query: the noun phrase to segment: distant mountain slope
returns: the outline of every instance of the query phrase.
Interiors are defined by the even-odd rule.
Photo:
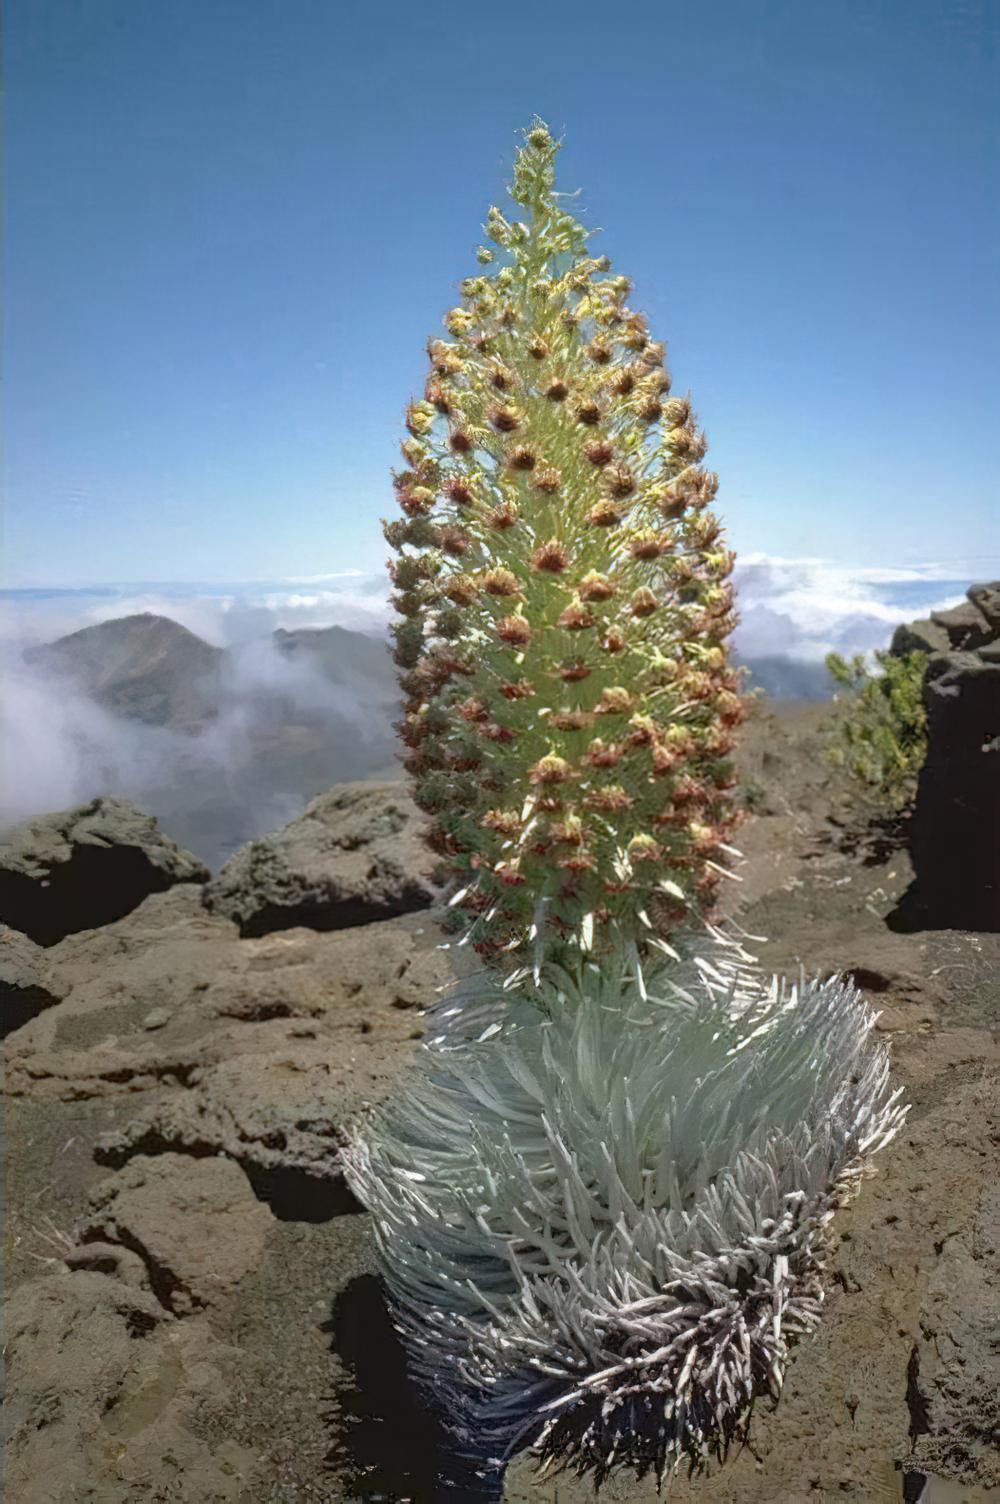
[[[222,650],[215,648],[173,620],[147,613],[107,621],[78,631],[47,646],[33,649],[27,656],[31,665],[68,678],[105,708],[122,717],[182,731],[195,730],[215,714],[221,687]]]
[[[323,629],[275,630],[272,641],[283,656],[300,660],[304,656],[320,668],[331,681],[353,688],[374,699],[395,703],[399,696],[395,669],[390,656],[388,640],[336,626]]]
[[[270,645],[291,665],[318,671],[324,681],[351,691],[365,704],[387,705],[399,699],[395,672],[389,653],[387,640],[336,626],[324,629],[278,630],[255,645],[229,651],[212,646],[178,623],[150,612],[114,619],[77,631],[46,646],[31,649],[26,657],[33,666],[64,676],[114,714],[173,729],[194,729],[217,713],[221,702],[247,689],[247,661],[256,694],[267,688],[277,701],[286,696],[280,677],[265,685],[259,671],[260,653],[256,652],[257,672],[253,667],[254,651]],[[299,695],[298,711],[305,711]]]
[[[344,781],[399,775],[394,730],[399,694],[387,639],[341,628],[280,630],[226,649],[215,648],[169,618],[146,614],[114,619],[73,633],[26,655],[29,665],[41,674],[48,700],[59,702],[59,761],[76,770],[67,804],[109,794],[132,798],[159,818],[162,829],[215,867],[238,846],[299,814],[309,799]],[[65,684],[107,711],[106,723],[96,725],[80,714],[80,697],[61,693]],[[41,813],[27,797],[23,814]]]

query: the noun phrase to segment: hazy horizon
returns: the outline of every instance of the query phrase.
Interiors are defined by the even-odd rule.
[[[146,612],[170,617],[218,647],[249,640],[274,629],[321,628],[335,625],[382,635],[392,617],[387,573],[350,568],[323,573],[252,580],[168,581],[111,581],[67,587],[42,585],[0,589],[0,639],[38,643],[108,619]],[[1000,555],[972,559],[936,560],[917,566],[846,565],[818,557],[789,558],[749,552],[738,557],[734,579],[740,620],[733,642],[745,656],[774,655],[819,660],[829,651],[864,652],[887,645],[895,624],[957,602],[971,583],[1000,573]]]

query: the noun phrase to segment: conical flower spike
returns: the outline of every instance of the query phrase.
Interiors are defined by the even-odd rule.
[[[480,270],[461,284],[461,302],[444,317],[449,338],[432,340],[425,396],[406,408],[405,468],[394,477],[401,517],[386,524],[386,536],[401,558],[395,563],[396,649],[406,701],[404,734],[418,802],[432,817],[431,844],[448,857],[460,896],[454,910],[486,956],[516,950],[533,934],[549,943],[597,943],[616,933],[641,942],[710,907],[735,823],[726,732],[743,714],[736,677],[723,648],[733,623],[730,558],[719,546],[720,524],[708,510],[717,482],[701,465],[706,444],[688,398],[671,396],[661,345],[651,342],[644,319],[627,305],[628,282],[587,252],[587,234],[553,188],[557,143],[536,120],[516,156],[512,191],[517,213],[489,210]],[[676,787],[685,780],[699,793],[676,819]],[[484,818],[499,805],[518,811],[517,829]],[[618,755],[596,758],[590,752],[596,731]],[[569,825],[580,835],[569,855],[559,833]],[[471,701],[483,709],[475,718],[460,711]],[[557,781],[538,771],[565,769]]]

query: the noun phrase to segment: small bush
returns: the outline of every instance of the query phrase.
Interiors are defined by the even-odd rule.
[[[829,761],[846,772],[861,805],[883,815],[904,813],[915,797],[917,780],[926,752],[926,716],[922,699],[922,686],[927,655],[918,651],[899,658],[887,652],[876,652],[873,670],[859,654],[849,661],[832,652],[825,663],[835,683],[846,691],[845,712],[838,722],[835,739],[828,751]]]

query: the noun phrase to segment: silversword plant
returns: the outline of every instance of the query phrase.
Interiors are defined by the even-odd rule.
[[[417,1069],[389,1103],[353,1132],[341,1158],[348,1182],[372,1213],[384,1276],[416,1376],[488,1495],[499,1496],[505,1464],[519,1448],[600,1479],[616,1465],[662,1475],[686,1458],[697,1464],[743,1433],[755,1393],[779,1390],[791,1341],[814,1323],[819,1307],[827,1221],[903,1118],[863,995],[838,978],[788,988],[764,975],[713,913],[733,852],[731,739],[744,711],[725,645],[734,621],[729,555],[710,505],[717,489],[689,397],[673,395],[662,350],[627,303],[628,283],[587,252],[587,236],[553,188],[554,139],[536,120],[516,158],[512,196],[524,219],[491,208],[480,264],[429,350],[432,367],[423,398],[410,404],[404,468],[394,479],[402,515],[386,524],[399,614],[394,643],[406,700],[400,729],[418,801],[430,816],[432,844],[451,868],[454,910],[487,966],[432,1009]]]
[[[495,1022],[484,1038],[450,1044],[445,1032],[410,1088],[385,1109],[375,1133],[355,1137],[344,1158],[351,1184],[372,1211],[386,1278],[418,1377],[494,1493],[511,1454],[529,1444],[543,1461],[602,1478],[617,1464],[661,1476],[682,1461],[722,1455],[742,1430],[756,1392],[779,1393],[790,1345],[819,1317],[827,1224],[876,1151],[895,1134],[904,1112],[889,1084],[887,1046],[872,1040],[874,1016],[855,987],[839,981],[780,986],[746,966],[731,967],[728,978],[693,952],[641,979],[621,955],[547,971],[539,986],[504,1012],[494,983]],[[458,1019],[490,1001],[488,981],[467,986]]]

